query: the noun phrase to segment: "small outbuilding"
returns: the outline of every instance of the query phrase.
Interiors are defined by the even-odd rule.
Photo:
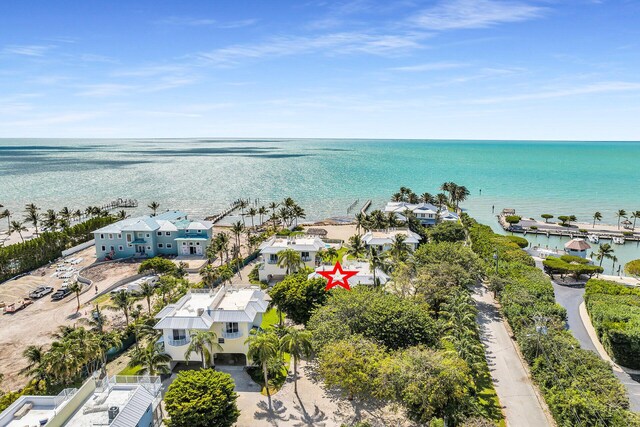
[[[577,256],[584,258],[586,258],[587,254],[587,250],[591,248],[588,242],[581,238],[574,238],[565,244],[565,251],[568,255]]]

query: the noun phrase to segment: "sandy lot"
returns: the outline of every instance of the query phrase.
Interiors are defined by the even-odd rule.
[[[73,294],[60,301],[52,301],[49,294],[23,309],[13,314],[0,314],[0,371],[4,376],[3,389],[15,389],[24,385],[26,378],[17,373],[26,365],[22,353],[29,345],[48,345],[52,340],[51,335],[62,325],[71,325],[78,322],[78,318],[90,316],[91,307],[86,304],[95,294],[95,284],[100,292],[120,279],[136,274],[138,263],[121,264],[117,263],[96,267],[87,271],[85,276],[95,281],[91,289],[87,287],[84,293],[80,295],[81,309],[76,313],[77,302]],[[0,285],[0,300],[10,302],[26,297],[31,290],[38,286],[47,285],[59,289],[63,280],[51,276],[55,271],[55,266],[47,268],[41,268],[31,274]],[[95,263],[95,248],[91,247],[70,257],[84,257],[83,262],[77,265],[78,268]],[[120,313],[104,311],[114,324],[119,324]]]
[[[343,240],[346,244],[350,237],[357,234],[356,225],[352,224],[347,224],[343,225],[320,225],[304,226],[305,231],[309,228],[319,228],[327,230],[327,238],[332,239],[336,239]]]

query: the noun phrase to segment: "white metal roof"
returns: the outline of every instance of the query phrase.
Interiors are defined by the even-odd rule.
[[[386,230],[376,230],[367,232],[362,238],[363,242],[368,245],[383,245],[392,243],[396,235],[402,235],[406,236],[405,243],[410,244],[418,244],[421,239],[420,235],[411,231],[408,229],[390,229]]]
[[[109,425],[111,427],[129,427],[138,425],[138,424],[143,416],[151,406],[154,399],[153,395],[142,386],[139,386],[133,393],[127,403],[120,410],[118,414]]]
[[[325,243],[320,238],[316,236],[279,237],[273,236],[260,245],[259,247],[261,254],[275,254],[286,249],[291,249],[300,252],[316,252],[325,247]]]

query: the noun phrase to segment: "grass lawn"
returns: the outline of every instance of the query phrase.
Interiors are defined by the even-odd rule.
[[[274,308],[273,308],[264,313],[262,321],[260,327],[264,330],[279,323],[280,319],[278,311]],[[282,313],[283,322],[286,317],[285,313]]]
[[[131,367],[127,367],[118,373],[118,375],[127,376],[134,376],[138,375],[140,370],[142,369],[142,365],[138,365]]]
[[[283,385],[287,377],[290,363],[290,355],[287,353],[283,353],[283,367],[275,376],[271,375],[269,378],[269,390],[272,395],[276,393]],[[264,330],[279,324],[280,319],[278,311],[275,309],[270,309],[263,315],[263,319],[260,327]],[[253,380],[262,387],[261,394],[266,395],[266,391],[261,367],[250,367],[247,371]],[[286,317],[284,313],[282,314],[283,322]]]

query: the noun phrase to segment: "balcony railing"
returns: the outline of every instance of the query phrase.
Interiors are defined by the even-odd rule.
[[[310,257],[301,257],[301,260],[304,262],[309,262],[313,259]]]
[[[235,339],[239,338],[243,336],[243,333],[240,331],[236,332],[224,332],[222,333],[222,337],[226,339]]]
[[[186,344],[190,343],[190,338],[188,337],[183,337],[185,338],[177,339],[169,338],[168,341],[167,341],[170,346],[175,346],[173,347],[188,345]]]

